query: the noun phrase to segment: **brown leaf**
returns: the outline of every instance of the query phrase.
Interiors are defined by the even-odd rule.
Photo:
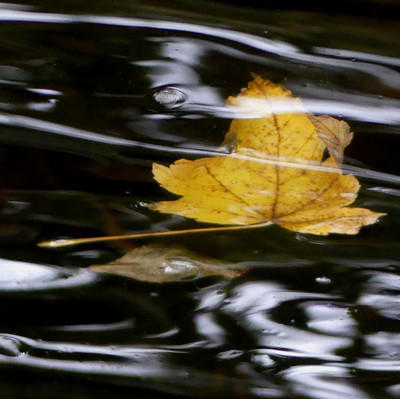
[[[344,148],[349,145],[353,137],[353,134],[350,130],[350,126],[346,122],[339,120],[327,115],[315,116],[309,113],[308,117],[315,127],[318,136],[325,144],[330,154],[334,159],[338,166],[342,165]]]
[[[234,270],[234,265],[214,259],[203,256],[178,246],[165,246],[153,244],[134,249],[122,257],[104,265],[93,265],[91,269],[98,272],[102,272],[120,275],[144,281],[159,283],[166,282],[192,279],[215,275],[230,278],[240,275],[243,271],[238,269]]]

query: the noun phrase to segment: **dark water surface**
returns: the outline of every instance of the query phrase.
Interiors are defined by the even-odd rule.
[[[400,6],[393,2],[356,1],[312,9],[288,4],[247,2],[248,7],[215,1],[42,1],[22,3],[0,3],[0,366],[0,390],[2,398],[166,398],[178,396],[212,398],[400,398],[400,186],[399,166],[400,100]],[[96,236],[199,227],[199,223],[150,211],[142,203],[173,198],[152,180],[151,163],[217,154],[232,117],[224,99],[246,85],[252,71],[286,86],[303,99],[310,112],[344,118],[356,134],[345,155],[346,169],[358,177],[363,186],[356,204],[388,215],[377,224],[363,229],[359,235],[321,237],[294,233],[275,226],[246,232],[240,231],[132,242],[94,244],[58,250],[38,248],[37,243],[51,238]],[[189,249],[250,270],[233,280],[215,277],[160,284],[92,272],[85,267],[111,261],[130,249],[151,242],[182,245]]]

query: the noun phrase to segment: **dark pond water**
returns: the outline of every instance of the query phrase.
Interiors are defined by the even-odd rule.
[[[212,398],[400,398],[400,216],[399,159],[400,107],[400,7],[394,2],[328,2],[318,8],[302,8],[292,2],[246,2],[247,7],[219,1],[42,1],[21,3],[0,3],[0,171],[1,203],[0,220],[0,391],[3,398],[165,398],[178,396]],[[311,112],[344,118],[356,134],[345,155],[346,169],[358,177],[363,186],[356,204],[388,215],[377,224],[363,229],[359,235],[318,237],[296,233],[274,226],[247,232],[240,231],[132,242],[101,243],[56,250],[36,247],[39,241],[63,237],[84,237],[200,227],[198,223],[180,217],[158,214],[142,206],[143,202],[172,198],[151,177],[151,163],[216,154],[232,117],[224,105],[225,99],[245,86],[252,72],[285,85],[302,98]],[[109,262],[131,249],[152,242],[181,246],[249,271],[231,280],[215,277],[160,284],[93,272],[87,266]]]

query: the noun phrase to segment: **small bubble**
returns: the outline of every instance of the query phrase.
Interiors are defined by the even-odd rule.
[[[327,284],[331,284],[332,280],[325,276],[320,276],[322,277],[317,277],[315,280],[317,283],[325,285]]]
[[[236,181],[234,180],[231,181],[232,184],[236,184]]]
[[[175,88],[171,87],[166,87],[156,91],[153,95],[154,100],[159,104],[165,107],[170,108],[174,108],[180,106],[184,102],[186,98],[184,94],[179,90]]]

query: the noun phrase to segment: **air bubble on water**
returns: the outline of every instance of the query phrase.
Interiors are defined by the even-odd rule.
[[[184,93],[177,89],[172,87],[166,87],[156,91],[153,95],[154,100],[159,104],[165,107],[170,108],[174,108],[180,106],[184,102],[186,98]]]
[[[331,284],[332,280],[325,276],[320,276],[322,277],[317,277],[315,280],[317,283],[325,285],[327,284]]]
[[[167,274],[183,274],[187,273],[198,272],[198,268],[193,264],[190,262],[182,260],[169,260],[171,261],[163,262],[164,272]]]

